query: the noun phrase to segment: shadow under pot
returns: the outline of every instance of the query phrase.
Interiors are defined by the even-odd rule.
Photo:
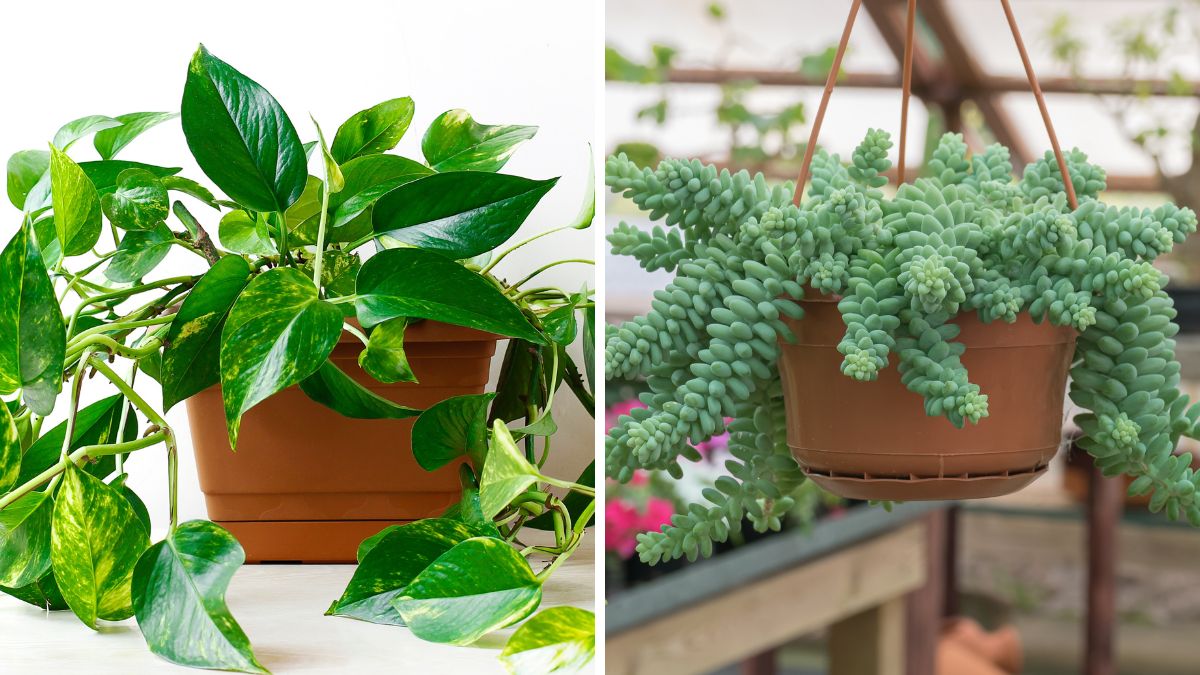
[[[220,388],[216,385],[186,400],[200,485],[211,520],[230,530],[244,546],[248,562],[353,563],[360,542],[387,526],[438,515],[460,498],[460,486],[455,462],[431,473],[418,466],[411,449],[411,431],[415,419],[349,419],[308,398],[297,386],[286,389],[249,410],[242,419],[236,453],[229,446]],[[453,396],[483,393],[489,378],[489,366],[501,336],[431,321],[410,324],[405,333],[405,352],[419,383],[380,383],[361,369],[357,360],[363,345],[345,332],[329,358],[341,369],[373,393],[397,403],[422,410]]]
[[[993,497],[1018,491],[1043,474],[1062,442],[1066,383],[1077,334],[1072,328],[1035,323],[1023,312],[1012,325],[999,320],[984,325],[972,311],[951,320],[962,329],[957,339],[967,347],[961,358],[972,380],[988,398],[989,416],[958,429],[947,418],[927,416],[921,395],[908,390],[901,381],[895,353],[875,381],[859,382],[841,373],[842,356],[836,348],[846,329],[833,296],[813,295],[800,302],[805,314],[802,320],[786,322],[797,336],[796,344],[783,343],[779,365],[787,409],[787,442],[804,471],[821,487],[846,498],[870,500],[937,500]]]

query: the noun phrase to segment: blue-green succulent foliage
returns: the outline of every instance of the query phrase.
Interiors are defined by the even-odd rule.
[[[614,253],[632,256],[646,269],[674,271],[676,278],[654,294],[651,312],[608,330],[604,364],[608,378],[645,377],[651,391],[641,398],[646,407],[621,418],[606,440],[608,475],[626,482],[637,468],[666,470],[678,478],[681,459],[700,459],[693,445],[729,429],[733,456],[724,477],[662,531],[641,535],[638,551],[646,562],[708,553],[745,515],[758,530],[778,529],[804,476],[786,446],[783,401],[776,364],[780,340],[794,339],[783,318],[801,319],[805,287],[842,296],[839,307],[847,329],[839,347],[844,375],[869,382],[894,360],[907,387],[923,397],[927,414],[944,416],[960,427],[988,415],[988,399],[961,364],[953,316],[974,311],[982,321],[1014,321],[1019,313],[1079,331],[1069,397],[1087,411],[1076,418],[1085,435],[1081,442],[1107,474],[1133,475],[1133,492],[1153,491],[1151,507],[1200,525],[1199,475],[1172,452],[1181,436],[1196,437],[1200,409],[1178,391],[1180,367],[1174,356],[1175,311],[1152,261],[1197,229],[1194,212],[1167,204],[1154,209],[1108,207],[1096,198],[1105,186],[1105,174],[1076,149],[1065,157],[1080,206],[1070,209],[1057,163],[1049,152],[1014,181],[1008,149],[996,144],[971,157],[959,134],[942,137],[923,177],[884,196],[890,137],[871,129],[846,166],[836,155],[817,153],[807,198],[799,208],[791,204],[793,184],[770,186],[761,175],[731,174],[693,160],[666,160],[654,169],[638,167],[622,154],[607,160],[606,183],[668,227],[645,232],[624,223],[609,237]]]

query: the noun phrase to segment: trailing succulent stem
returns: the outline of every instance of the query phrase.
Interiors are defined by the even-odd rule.
[[[1200,525],[1199,475],[1172,452],[1181,436],[1197,437],[1200,408],[1179,392],[1179,366],[1174,357],[1175,312],[1153,261],[1196,230],[1196,214],[1169,204],[1153,209],[1107,207],[1096,198],[1105,186],[1105,174],[1077,150],[1065,155],[1080,207],[1069,208],[1056,160],[1049,152],[1014,181],[1008,150],[996,144],[971,157],[960,135],[945,134],[931,157],[927,175],[884,196],[890,140],[885,132],[871,130],[848,162],[819,151],[813,162],[808,198],[798,207],[791,204],[791,185],[770,188],[761,175],[734,174],[692,161],[666,160],[656,168],[639,168],[622,154],[607,160],[606,183],[667,226],[644,232],[623,223],[609,238],[614,253],[634,257],[646,270],[669,269],[677,276],[654,296],[650,312],[607,330],[604,367],[608,378],[644,377],[649,389],[640,408],[621,418],[606,439],[607,475],[626,482],[639,467],[681,474],[680,459],[699,460],[695,445],[729,429],[734,459],[706,495],[659,532],[642,535],[638,550],[647,562],[708,554],[745,515],[757,529],[775,528],[804,477],[783,440],[777,363],[779,341],[793,338],[784,319],[802,319],[805,293],[837,295],[846,330],[839,346],[844,376],[868,382],[894,362],[907,388],[923,397],[927,414],[944,417],[960,427],[988,416],[988,396],[968,378],[953,318],[973,311],[982,322],[1014,322],[1020,313],[1079,331],[1069,396],[1088,412],[1077,416],[1085,447],[1107,473],[1134,476],[1133,493],[1152,492],[1151,507]]]

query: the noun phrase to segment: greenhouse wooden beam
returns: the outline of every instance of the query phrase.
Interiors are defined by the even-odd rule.
[[[1200,82],[1186,82],[1186,89],[1178,89],[1167,80],[1133,80],[1114,78],[1086,78],[1051,77],[1038,79],[1043,91],[1047,93],[1069,95],[1112,95],[1125,96],[1147,94],[1154,96],[1186,98],[1200,96]],[[750,81],[766,86],[801,87],[822,87],[824,79],[789,70],[677,68],[667,72],[667,82],[685,84],[720,84]],[[1005,75],[985,75],[978,86],[962,88],[963,97],[970,98],[986,93],[1029,93],[1028,81],[1022,77]],[[868,89],[895,89],[901,86],[899,74],[849,71],[842,74],[838,81],[840,87]]]

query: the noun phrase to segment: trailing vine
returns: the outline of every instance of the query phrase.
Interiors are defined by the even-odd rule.
[[[669,227],[645,232],[624,223],[609,237],[614,254],[633,256],[646,269],[672,269],[677,276],[654,296],[650,312],[607,330],[605,373],[608,378],[645,376],[649,391],[640,398],[646,406],[622,417],[606,438],[607,475],[626,482],[639,467],[681,474],[679,461],[700,459],[694,445],[730,429],[737,459],[722,477],[669,525],[639,538],[639,555],[648,562],[706,555],[746,515],[757,530],[777,529],[803,476],[782,435],[778,370],[779,342],[795,338],[782,319],[804,317],[799,301],[811,293],[837,294],[846,332],[839,345],[844,376],[873,381],[882,369],[896,364],[908,389],[922,396],[928,416],[943,416],[960,428],[988,416],[988,395],[968,377],[953,317],[974,312],[982,322],[1013,321],[1021,314],[1079,331],[1069,397],[1087,411],[1076,417],[1085,447],[1107,475],[1133,475],[1132,493],[1153,492],[1150,507],[1200,526],[1199,474],[1172,452],[1181,436],[1197,437],[1200,408],[1179,391],[1179,365],[1174,356],[1175,310],[1153,261],[1196,230],[1196,214],[1169,204],[1153,209],[1107,206],[1098,200],[1106,175],[1077,149],[1065,156],[1080,207],[1070,209],[1057,163],[1049,152],[1014,180],[1008,149],[996,144],[971,157],[960,134],[943,135],[927,166],[929,175],[884,196],[891,139],[884,131],[870,130],[847,163],[822,151],[814,159],[806,201],[791,205],[792,185],[769,186],[761,175],[731,174],[693,160],[665,160],[655,168],[640,168],[623,155],[608,158],[605,183]]]

